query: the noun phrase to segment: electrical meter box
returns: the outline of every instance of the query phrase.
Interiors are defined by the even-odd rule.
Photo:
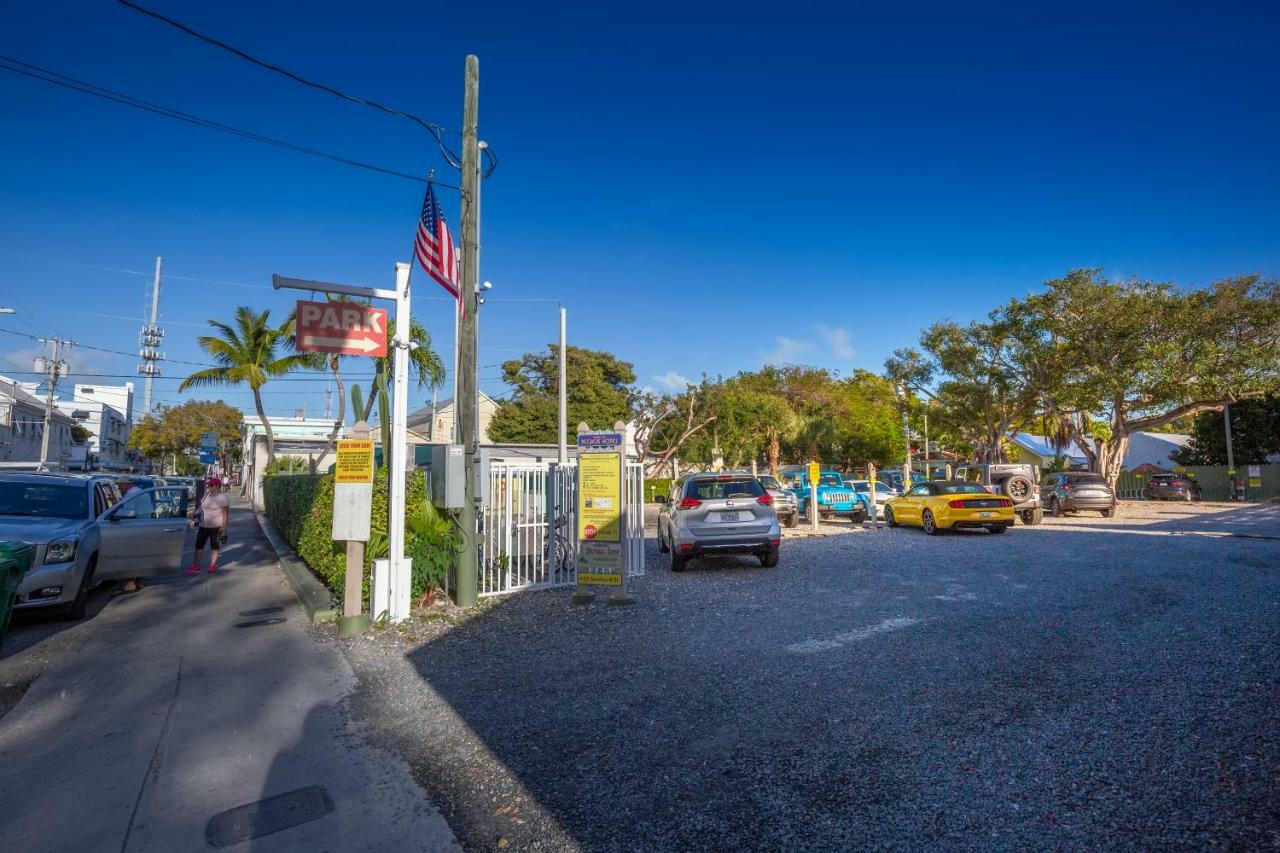
[[[464,502],[464,457],[463,446],[459,444],[431,445],[431,451],[429,473],[431,502],[438,508],[452,510],[462,509]]]

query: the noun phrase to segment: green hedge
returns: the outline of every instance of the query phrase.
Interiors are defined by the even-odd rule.
[[[343,595],[345,568],[345,549],[332,540],[333,475],[315,475],[273,476],[264,479],[264,499],[267,517],[304,562],[340,600]],[[389,489],[387,472],[384,467],[375,474],[372,502],[371,533],[387,535]],[[416,471],[408,474],[406,488],[406,506],[415,507],[427,499],[424,472]],[[364,579],[362,598],[367,603],[372,556],[366,548]],[[406,542],[406,551],[413,543]]]
[[[669,478],[653,478],[645,481],[644,488],[644,499],[646,503],[655,502],[657,495],[666,495],[670,490],[673,480]]]

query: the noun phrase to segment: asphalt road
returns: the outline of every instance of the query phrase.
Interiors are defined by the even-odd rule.
[[[1280,835],[1280,512],[1151,506],[1112,519],[1068,518],[996,537],[982,532],[931,538],[911,530],[867,530],[784,542],[780,567],[765,570],[752,560],[725,559],[673,575],[651,544],[648,575],[634,585],[635,608],[570,607],[566,590],[511,596],[452,628],[426,624],[343,645],[363,685],[347,703],[374,738],[403,755],[466,845],[474,849],[606,850],[948,848],[1276,848]]]

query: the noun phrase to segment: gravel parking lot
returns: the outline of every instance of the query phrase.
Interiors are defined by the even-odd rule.
[[[785,541],[778,569],[761,569],[755,560],[726,558],[674,575],[650,542],[647,575],[634,585],[634,608],[570,607],[567,590],[513,595],[456,624],[421,623],[343,644],[363,684],[349,709],[380,740],[402,753],[469,848],[546,850],[837,849],[916,847],[936,843],[952,848],[1274,848],[1280,845],[1280,510],[1219,505],[1125,504],[1117,518],[1056,518],[997,537],[981,532],[928,538],[918,530],[860,530]]]

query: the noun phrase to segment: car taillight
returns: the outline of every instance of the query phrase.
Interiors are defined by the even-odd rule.
[[[951,500],[948,504],[950,508],[955,509],[962,509],[966,507],[966,503],[962,500]]]
[[[1073,490],[1074,487],[1070,485],[1063,485],[1059,487],[1063,491],[1069,491]]]
[[[772,506],[774,502],[773,496],[767,492],[756,499],[756,502],[763,506]]]
[[[701,501],[697,499],[689,497],[682,499],[678,505],[678,509],[690,509],[695,508],[701,505]]]
[[[1188,485],[1186,481],[1176,480],[1177,481],[1172,481],[1171,485],[1177,487],[1185,487]]]

